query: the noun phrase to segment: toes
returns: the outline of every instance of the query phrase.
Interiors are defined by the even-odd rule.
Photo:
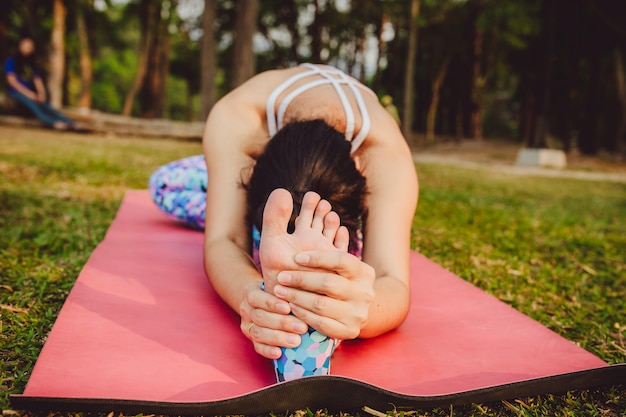
[[[293,209],[293,201],[290,193],[284,189],[275,189],[269,196],[264,209],[262,235],[265,236],[273,236],[286,233]]]
[[[326,200],[320,200],[315,210],[312,222],[312,228],[318,231],[323,233],[325,226],[325,219],[332,209],[330,203]],[[330,239],[333,240],[334,236]]]
[[[348,229],[344,226],[340,226],[336,234],[334,241],[334,245],[338,250],[346,252],[348,251],[350,238]]]
[[[312,226],[313,219],[316,209],[321,198],[317,193],[310,191],[303,196],[300,212],[297,219],[297,226],[310,227]]]
[[[340,226],[340,218],[336,212],[330,211],[324,218],[323,223],[324,223],[323,227],[322,234],[331,241],[334,241],[338,230]]]

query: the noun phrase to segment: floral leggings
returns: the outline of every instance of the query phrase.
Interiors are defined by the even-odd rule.
[[[157,169],[152,175],[149,181],[149,188],[151,196],[158,207],[170,218],[184,223],[192,227],[200,230],[204,229],[206,204],[207,174],[205,159],[202,155],[196,155],[172,162]],[[310,327],[306,333],[301,335],[302,343],[298,348],[281,348],[282,356],[278,359],[273,361],[276,377],[278,382],[290,380],[305,376],[328,374],[330,369],[330,359],[335,349],[341,341],[328,337]],[[261,266],[259,258],[260,232],[254,227],[252,233],[252,248],[253,258],[257,267],[261,272]],[[350,252],[360,258],[362,250],[362,237],[359,232]]]
[[[151,176],[149,182],[149,188],[152,198],[158,207],[170,218],[184,223],[196,229],[204,229],[205,220],[207,178],[207,172],[205,160],[203,155],[196,155],[172,162],[158,168]]]

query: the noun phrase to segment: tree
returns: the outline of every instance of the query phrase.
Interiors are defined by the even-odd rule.
[[[169,26],[175,16],[176,0],[162,0],[158,8],[154,26],[152,27],[153,33],[148,49],[148,64],[142,87],[140,91],[141,116],[147,118],[161,118],[164,116],[166,101],[166,86],[169,69],[169,58],[171,45],[171,41],[169,31]]]
[[[237,2],[236,16],[231,67],[232,77],[230,81],[230,87],[233,89],[240,85],[255,74],[255,56],[252,47],[253,37],[257,27],[256,23],[257,19],[259,0],[242,0]]]
[[[472,54],[471,83],[472,88],[471,97],[470,138],[482,140],[483,99],[485,88],[485,78],[483,74],[483,52],[484,32],[480,21],[485,8],[484,0],[471,0],[470,5],[472,12],[473,34]]]
[[[58,108],[62,107],[63,93],[63,83],[65,71],[65,23],[65,19],[67,11],[63,0],[54,0],[53,9],[53,27],[51,36],[49,66],[48,87],[50,98],[50,103],[53,107]]]
[[[214,29],[217,4],[217,0],[205,0],[202,21],[203,36],[201,42],[201,58],[200,71],[201,87],[200,89],[201,99],[200,120],[206,119],[211,108],[216,100],[216,89],[215,80],[217,71],[216,54],[216,43]]]
[[[614,58],[615,62],[614,66],[615,70],[615,77],[617,88],[617,92],[621,113],[621,119],[619,122],[615,138],[616,146],[616,150],[622,152],[626,152],[626,86],[624,60],[624,50],[617,46],[614,51]]]
[[[402,117],[402,128],[404,135],[408,138],[412,132],[414,116],[414,98],[415,100],[414,85],[415,69],[417,52],[418,30],[418,21],[420,10],[420,0],[412,0],[411,4],[409,28],[409,39],[405,70],[404,85],[404,101]]]
[[[320,62],[318,45],[321,38],[318,33],[319,11],[319,2],[312,0],[295,0],[287,2],[280,0],[266,0],[259,3],[258,31],[270,46],[257,55],[257,65],[260,70],[272,68],[285,68],[307,60],[313,62]],[[307,11],[307,6],[313,6],[312,21],[308,28],[301,25],[300,16]],[[309,38],[310,54],[306,55],[301,48],[305,44]]]
[[[435,137],[435,124],[437,111],[439,104],[441,87],[446,76],[449,63],[451,59],[451,55],[447,54],[443,59],[431,83],[432,89],[432,96],[427,115],[426,134],[425,139],[428,143],[434,141]]]
[[[152,44],[152,39],[154,35],[157,17],[157,12],[160,12],[160,7],[154,2],[150,0],[141,0],[139,10],[141,33],[141,37],[138,50],[138,63],[135,77],[132,85],[125,98],[122,114],[126,116],[131,116],[134,101],[137,94],[142,87],[147,70],[149,55],[149,49]]]
[[[89,42],[89,38],[85,16],[87,7],[93,7],[92,0],[78,0],[76,6],[76,30],[79,41],[79,59],[81,86],[78,101],[78,107],[81,109],[90,109],[92,100],[91,88],[93,79],[93,65]]]
[[[427,62],[430,88],[430,102],[426,114],[426,131],[425,140],[429,142],[434,141],[435,137],[442,90],[448,74],[448,69],[453,59],[459,55],[460,46],[464,44],[465,33],[464,28],[465,14],[462,5],[455,1],[438,1],[429,5],[422,14],[424,23],[421,29],[421,39],[420,50],[425,62],[421,65]],[[457,57],[456,66],[461,62]]]
[[[169,30],[169,26],[174,16],[177,3],[175,0],[141,0],[139,4],[139,10],[141,33],[137,71],[133,84],[126,96],[123,111],[123,115],[131,115],[135,98],[139,94],[141,116],[147,118],[160,118],[164,116],[166,99],[166,84],[169,71],[169,56],[171,44]]]

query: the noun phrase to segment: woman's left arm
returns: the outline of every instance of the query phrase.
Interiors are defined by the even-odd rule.
[[[410,150],[396,124],[382,130],[385,134],[378,141],[374,138],[368,142],[358,157],[368,184],[368,195],[366,200],[368,215],[365,227],[363,261],[349,254],[337,251],[318,251],[299,254],[295,260],[302,266],[316,271],[289,271],[277,277],[284,292],[279,296],[291,303],[293,313],[299,318],[326,335],[340,339],[349,339],[357,337],[373,337],[394,329],[403,322],[408,312],[410,300],[409,275],[411,226],[417,202],[418,186],[415,168]]]
[[[364,232],[363,261],[374,268],[376,275],[374,286],[376,296],[370,307],[367,321],[362,325],[360,337],[374,337],[397,327],[405,320],[410,304],[410,258],[411,230],[418,197],[418,184],[416,171],[411,152],[404,138],[398,130],[392,141],[392,133],[379,143],[374,142],[371,149],[367,149],[363,158],[364,173],[368,182],[368,196],[367,200],[368,214]]]

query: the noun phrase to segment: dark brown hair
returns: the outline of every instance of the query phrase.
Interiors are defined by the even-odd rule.
[[[277,188],[284,188],[290,192],[294,201],[294,208],[289,226],[289,232],[293,231],[295,219],[299,213],[303,196],[307,191],[314,191],[331,203],[332,208],[339,216],[342,224],[348,228],[352,243],[367,211],[364,203],[366,192],[366,179],[358,170],[351,155],[351,145],[342,134],[322,120],[294,122],[286,125],[269,141],[264,151],[258,158],[248,183],[243,185],[247,192],[247,216],[249,224],[255,226],[261,231],[264,208],[270,193]]]

